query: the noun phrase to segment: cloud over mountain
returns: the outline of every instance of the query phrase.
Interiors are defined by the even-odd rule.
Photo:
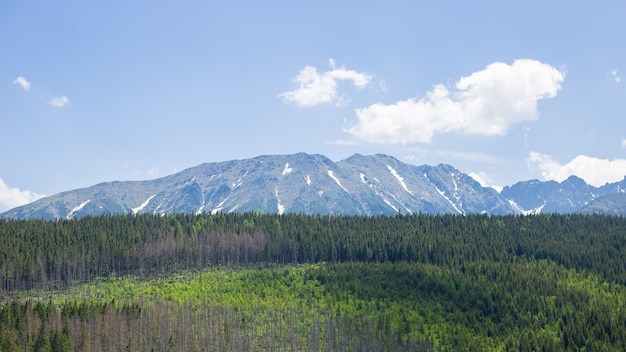
[[[28,190],[24,191],[17,188],[10,188],[0,177],[0,212],[19,206],[32,202],[45,196]]]
[[[537,101],[556,96],[565,77],[565,73],[549,65],[530,59],[519,59],[510,65],[499,62],[488,65],[485,69],[460,78],[452,88],[439,83],[418,100],[413,98],[390,104],[377,103],[364,108],[356,109],[357,123],[344,130],[357,139],[372,143],[390,144],[430,143],[435,134],[452,132],[482,135],[504,135],[512,125],[527,121],[538,120]]]
[[[540,170],[542,175],[545,180],[554,180],[559,182],[563,181],[573,174],[583,179],[591,185],[598,187],[605,184],[623,180],[626,174],[626,160],[622,159],[609,160],[582,155],[577,156],[566,164],[562,164],[556,161],[552,156],[532,151],[527,159],[529,166]]]

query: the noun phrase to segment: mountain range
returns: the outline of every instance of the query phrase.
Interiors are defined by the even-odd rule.
[[[604,213],[618,215],[626,215],[626,179],[599,187],[592,186],[574,175],[562,182],[530,180],[505,187],[499,192],[492,188],[483,186],[471,177],[447,164],[414,166],[382,154],[367,156],[357,154],[336,163],[322,155],[299,153],[288,155],[267,155],[248,159],[202,164],[162,178],[143,181],[118,181],[101,183],[90,187],[62,192],[10,210],[0,214],[0,218],[29,219],[68,219],[109,214],[144,214],[243,212],[252,211],[283,214],[287,212],[312,214],[391,215],[401,213],[420,213],[429,214],[452,213],[461,214],[482,213],[491,215],[553,213]]]

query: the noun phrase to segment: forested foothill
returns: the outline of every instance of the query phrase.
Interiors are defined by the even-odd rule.
[[[0,351],[469,351],[626,351],[626,217],[562,214],[494,216],[478,215],[317,216],[298,214],[266,214],[244,213],[191,215],[187,214],[87,217],[76,220],[0,220]]]

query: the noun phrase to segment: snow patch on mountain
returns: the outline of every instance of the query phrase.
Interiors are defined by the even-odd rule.
[[[203,213],[205,206],[205,202],[203,202],[203,203],[199,209],[194,213],[197,215],[199,215]]]
[[[285,211],[286,208],[285,207],[281,202],[278,191],[277,187],[275,190],[275,197],[276,195],[278,213],[279,215],[283,215]]]
[[[346,193],[350,193],[349,192],[341,183],[338,178],[334,175],[333,171],[329,169],[328,171],[328,175],[343,189]]]
[[[90,200],[86,200],[75,207],[67,214],[66,219],[70,220],[71,219],[72,219],[75,213],[79,211],[86,205],[90,202]]]
[[[135,215],[145,208],[149,203],[151,199],[153,199],[156,195],[156,193],[145,200],[142,204],[137,207],[132,209],[132,214]]]
[[[234,184],[233,182],[232,188],[234,189],[240,187],[242,184],[243,186],[243,179],[248,173],[248,171],[246,171]]]
[[[452,172],[451,175],[454,186],[454,191],[457,192],[458,190],[458,185],[456,181],[455,175],[456,174]]]
[[[212,215],[214,215],[222,210],[223,208],[224,203],[230,198],[228,197],[227,197],[218,204],[211,212]]]
[[[458,208],[456,204],[450,199],[446,196],[444,191],[440,190],[436,185],[435,187],[436,189],[439,194],[446,199],[459,214],[463,214],[464,212]]]
[[[282,176],[286,175],[292,172],[293,170],[289,165],[289,163],[286,163],[284,168],[282,172]]]
[[[396,212],[396,213],[399,212],[398,208],[393,205],[386,197],[381,196],[382,200]]]
[[[547,202],[544,200],[544,204],[536,208],[528,210],[524,209],[520,206],[514,201],[509,199],[508,201],[511,206],[518,212],[524,215],[533,215],[540,214],[543,208],[546,206]]]
[[[404,178],[398,174],[396,170],[392,167],[388,165],[387,166],[387,167],[390,172],[397,180],[404,190],[410,194],[413,195],[413,192],[409,190],[409,189],[405,182],[404,183]]]
[[[515,211],[521,214],[524,214],[525,212],[525,210],[521,207],[514,201],[510,199],[508,199],[508,203],[515,209]]]
[[[402,202],[393,194],[389,193],[390,196],[398,203],[403,206],[405,210],[409,213],[412,213],[412,210],[407,207],[406,205],[402,204]],[[398,211],[397,208],[394,207],[395,210]]]
[[[391,208],[397,213],[399,212],[399,208],[393,204],[385,194],[380,192],[376,186],[369,181],[364,173],[360,173],[359,176],[361,181],[369,187],[378,197],[382,199],[385,204],[386,204]],[[407,211],[407,212],[411,213],[411,210],[404,205],[398,199],[394,194],[387,192],[388,195],[398,204],[402,205]],[[375,177],[374,180],[380,183]]]
[[[540,214],[543,208],[546,206],[547,202],[545,201],[544,200],[544,204],[534,209],[532,209],[524,213],[524,215],[533,215]]]

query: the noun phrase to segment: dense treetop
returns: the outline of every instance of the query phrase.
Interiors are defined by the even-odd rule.
[[[598,215],[568,215],[550,214],[533,216],[435,215],[361,216],[315,216],[291,214],[232,213],[211,215],[119,216],[87,217],[77,220],[61,220],[57,221],[0,219],[0,290],[37,287],[53,282],[57,284],[115,273],[144,273],[182,269],[202,269],[209,265],[224,264],[343,262],[350,261],[373,262],[419,262],[460,267],[469,262],[481,260],[510,262],[518,258],[549,259],[564,267],[590,271],[611,282],[626,284],[626,218]]]

